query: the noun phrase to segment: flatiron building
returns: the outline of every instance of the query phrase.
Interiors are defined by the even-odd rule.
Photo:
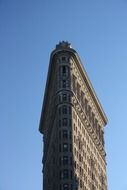
[[[58,44],[51,54],[45,91],[40,122],[39,130],[43,135],[43,144],[44,148],[43,153],[43,190],[107,190],[106,161],[106,155],[104,145],[104,128],[107,123],[107,118],[99,101],[86,72],[77,53],[68,42],[63,41]]]

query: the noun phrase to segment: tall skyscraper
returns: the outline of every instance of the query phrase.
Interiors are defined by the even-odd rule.
[[[41,116],[39,129],[43,136],[44,145],[43,160],[43,190],[107,190],[106,163],[105,157],[106,155],[104,147],[104,127],[107,123],[107,118],[97,97],[91,83],[83,66],[77,53],[68,42],[63,41],[56,45],[56,49],[51,54],[47,79],[43,104]]]

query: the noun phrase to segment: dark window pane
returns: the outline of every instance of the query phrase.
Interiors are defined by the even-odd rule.
[[[85,103],[84,99],[85,95],[83,91],[81,91],[81,104],[84,110],[85,104]]]
[[[67,126],[67,118],[63,118],[63,126]]]
[[[88,101],[85,97],[85,111],[87,115],[88,113]]]
[[[68,176],[68,170],[66,169],[64,170],[63,171],[63,179],[68,179],[69,174]]]
[[[66,139],[68,138],[68,131],[67,130],[63,130],[63,138]]]
[[[63,101],[67,101],[67,94],[63,94]]]
[[[77,97],[80,102],[80,91],[81,85],[80,87],[79,83],[77,83]]]
[[[63,165],[68,165],[68,156],[63,156]]]
[[[72,78],[73,84],[73,91],[76,92],[76,78],[73,74]]]
[[[66,74],[66,67],[64,65],[62,68],[62,73],[65,74]]]
[[[63,114],[67,114],[67,106],[63,106],[62,108],[62,112]]]
[[[62,83],[62,87],[65,88],[66,88],[66,80],[63,80]]]
[[[64,152],[68,151],[68,145],[69,144],[65,143],[63,145],[63,150]]]
[[[69,190],[69,185],[67,184],[63,184],[63,190]]]
[[[66,57],[62,57],[62,61],[66,61]]]
[[[72,169],[70,172],[70,179],[74,178],[72,177],[73,175],[72,174]]]

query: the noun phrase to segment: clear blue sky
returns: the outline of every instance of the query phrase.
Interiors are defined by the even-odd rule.
[[[105,130],[105,135],[107,155],[107,169],[109,190],[127,190],[127,111],[127,0],[32,0],[0,0],[0,190],[41,190],[42,177],[41,174],[42,138],[38,131],[39,120],[41,111],[41,107],[46,79],[50,52],[60,40],[68,40],[77,51],[86,69],[88,74],[107,115],[109,122]]]

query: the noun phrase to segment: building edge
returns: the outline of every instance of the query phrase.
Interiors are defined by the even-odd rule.
[[[83,78],[86,83],[87,87],[89,90],[92,97],[95,102],[97,108],[103,120],[104,124],[105,127],[108,121],[107,117],[105,113],[97,96],[92,84],[84,67],[77,52],[71,47],[69,43],[68,42],[68,46],[64,47],[65,46],[56,45],[56,47],[52,52],[50,56],[49,66],[48,71],[47,80],[45,88],[44,98],[43,99],[43,103],[42,107],[40,120],[39,125],[39,130],[43,135],[43,125],[45,112],[46,100],[47,95],[48,91],[48,87],[50,79],[52,69],[53,65],[52,62],[53,58],[57,53],[62,52],[67,52],[71,53],[77,65],[77,66],[81,73]],[[63,41],[62,43],[64,43]]]

